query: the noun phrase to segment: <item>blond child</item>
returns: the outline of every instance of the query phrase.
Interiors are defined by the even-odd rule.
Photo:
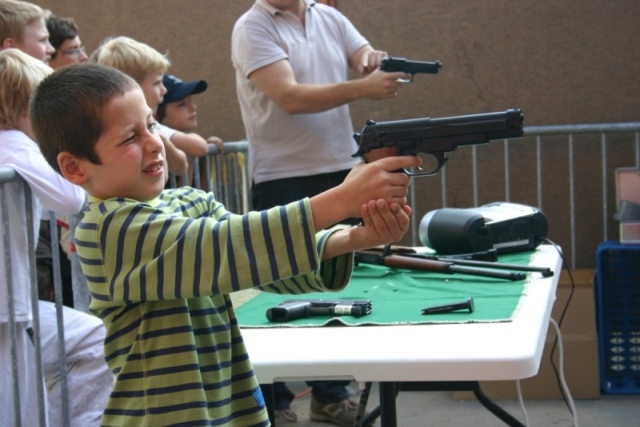
[[[346,287],[352,270],[354,250],[399,240],[408,229],[410,209],[406,204],[409,177],[392,171],[405,167],[417,167],[421,160],[410,156],[383,159],[369,164],[358,164],[343,184],[319,195],[265,211],[236,215],[229,212],[208,193],[188,187],[165,191],[164,147],[158,136],[152,112],[135,81],[113,68],[92,64],[60,68],[41,84],[31,102],[31,119],[35,134],[50,165],[70,181],[87,189],[91,201],[75,234],[77,249],[92,295],[91,309],[103,319],[107,328],[104,357],[118,378],[101,422],[105,425],[190,425],[269,426],[269,422],[262,394],[248,357],[229,293],[254,287],[275,292],[295,294],[314,291],[336,291]],[[330,225],[352,216],[362,216],[364,226],[323,230]]]
[[[147,103],[153,112],[155,114],[166,93],[166,89],[163,84],[163,77],[170,65],[170,61],[163,55],[149,45],[124,36],[106,39],[91,57],[90,61],[116,68],[133,78],[142,88]],[[191,157],[199,157],[207,154],[207,142],[199,135],[192,133],[187,133],[164,126],[160,126],[160,134],[167,138],[175,147]],[[190,171],[191,167],[186,171],[177,174],[170,162],[169,168],[176,174],[181,176]],[[168,151],[169,160],[174,156]],[[181,167],[184,171],[184,160]]]
[[[0,33],[1,49],[14,48],[21,50],[29,55],[46,63],[49,61],[54,51],[53,47],[49,42],[49,34],[45,22],[46,12],[38,6],[29,2],[12,0],[2,0],[0,3]]]

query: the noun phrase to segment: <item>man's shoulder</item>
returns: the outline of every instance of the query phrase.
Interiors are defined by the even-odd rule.
[[[325,16],[330,16],[335,19],[347,19],[345,15],[341,11],[335,7],[325,4],[318,2],[316,2],[311,10],[315,13]]]
[[[242,28],[258,26],[273,25],[268,23],[273,20],[273,14],[266,9],[262,6],[255,2],[251,7],[242,14],[236,21],[234,25],[234,32],[235,32]]]

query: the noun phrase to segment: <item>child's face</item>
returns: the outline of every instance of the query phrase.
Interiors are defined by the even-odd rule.
[[[79,36],[74,37],[76,38],[66,38],[55,52],[56,53],[55,58],[53,58],[49,61],[49,65],[54,69],[62,68],[62,66],[86,61],[88,57],[85,51]]]
[[[163,73],[149,72],[140,84],[145,98],[148,105],[152,110],[155,115],[158,105],[162,102],[163,98],[167,91],[163,83]]]
[[[169,103],[165,105],[165,115],[162,121],[163,124],[173,129],[185,132],[195,130],[197,126],[197,106],[192,100],[190,95],[179,101]]]
[[[53,47],[49,41],[49,34],[44,19],[40,19],[25,26],[23,36],[21,41],[16,42],[15,47],[21,50],[31,56],[46,63],[48,63],[54,51]]]
[[[166,180],[165,152],[163,143],[155,129],[155,122],[151,111],[145,100],[141,90],[135,88],[121,96],[114,97],[105,108],[103,118],[105,129],[95,145],[96,153],[102,164],[93,164],[86,160],[76,160],[86,179],[81,185],[93,196],[102,199],[117,197],[124,197],[142,201],[152,200],[163,190]]]

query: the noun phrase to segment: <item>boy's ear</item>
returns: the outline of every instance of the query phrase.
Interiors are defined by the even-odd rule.
[[[6,49],[9,48],[14,47],[15,43],[15,41],[13,38],[7,37],[2,42],[2,49]]]
[[[81,167],[76,156],[68,152],[64,151],[58,154],[57,159],[58,165],[63,176],[69,181],[74,184],[78,185],[82,185],[87,181],[88,177],[84,172]]]

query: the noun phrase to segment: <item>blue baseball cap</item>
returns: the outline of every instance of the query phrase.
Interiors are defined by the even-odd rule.
[[[190,95],[197,94],[204,92],[208,86],[205,80],[201,80],[186,82],[171,74],[165,74],[163,77],[163,84],[166,88],[167,92],[164,96],[162,104],[165,104],[179,101]]]

